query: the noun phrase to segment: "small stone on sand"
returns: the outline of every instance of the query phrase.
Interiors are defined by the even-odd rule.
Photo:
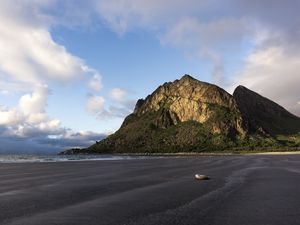
[[[211,179],[206,175],[195,174],[195,179],[200,180],[206,180]]]

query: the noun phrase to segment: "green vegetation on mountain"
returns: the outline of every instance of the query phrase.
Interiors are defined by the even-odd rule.
[[[232,95],[215,85],[199,81],[186,74],[181,79],[166,83],[159,87],[150,95],[143,99],[138,100],[134,112],[126,117],[120,129],[115,133],[85,149],[75,149],[62,152],[65,154],[88,153],[162,153],[187,152],[238,151],[244,151],[264,149],[275,149],[298,148],[300,144],[300,118],[293,115],[277,104],[240,85]]]

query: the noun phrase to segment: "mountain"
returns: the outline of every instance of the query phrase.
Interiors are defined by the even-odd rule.
[[[277,139],[276,135],[297,135],[300,130],[300,118],[293,115],[277,104],[242,86],[237,87],[232,96],[218,86],[197,80],[188,75],[184,75],[180,80],[165,83],[157,88],[154,92],[143,99],[138,100],[133,113],[127,116],[118,131],[104,139],[85,149],[79,149],[67,150],[62,154],[87,153],[159,153],[200,151],[206,151],[242,149],[252,149],[264,147],[281,147],[287,144],[293,147],[297,147],[300,141],[293,142],[291,137]]]
[[[248,132],[253,133],[259,131],[265,133],[273,135],[277,135],[281,134],[285,135],[289,135],[297,133],[300,131],[300,118],[297,117],[289,112],[281,106],[274,102],[242,86],[238,86],[235,90],[233,94],[235,100],[243,116],[244,121],[246,121],[245,127],[248,127]]]

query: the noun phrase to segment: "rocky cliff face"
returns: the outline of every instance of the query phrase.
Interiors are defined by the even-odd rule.
[[[196,80],[188,75],[184,75],[181,79],[173,82],[166,83],[158,88],[144,100],[140,99],[135,107],[134,114],[140,117],[150,112],[160,112],[155,122],[155,125],[161,128],[165,128],[169,126],[176,125],[181,122],[194,121],[204,124],[215,117],[217,113],[216,111],[223,111],[224,114],[233,113],[237,115],[230,121],[227,120],[225,125],[222,121],[215,120],[211,125],[211,133],[220,133],[224,132],[227,134],[231,131],[241,135],[246,133],[242,126],[242,119],[236,103],[233,97],[224,90],[214,85]]]

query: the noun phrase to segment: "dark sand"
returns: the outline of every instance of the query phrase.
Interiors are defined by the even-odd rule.
[[[145,224],[159,225],[168,224],[193,225],[191,224],[218,225],[266,225],[270,224],[287,225],[300,224],[300,155],[284,155],[272,156],[260,155],[258,156],[234,156],[190,157],[130,160],[122,161],[92,161],[70,162],[0,164],[0,224],[37,225],[59,224],[68,225],[84,224],[89,225],[113,224],[117,225],[130,224],[140,225]],[[196,173],[209,175],[212,179],[204,181],[198,181],[193,178]]]

